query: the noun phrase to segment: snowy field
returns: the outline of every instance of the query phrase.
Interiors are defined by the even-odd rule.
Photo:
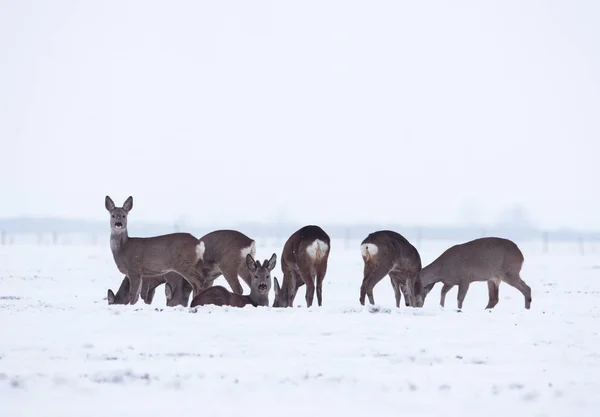
[[[600,416],[600,251],[589,250],[581,257],[577,244],[552,245],[550,253],[544,255],[538,242],[520,245],[526,257],[522,277],[532,288],[532,309],[526,311],[522,294],[503,283],[500,287],[500,302],[493,311],[485,311],[488,290],[484,282],[471,285],[462,313],[456,311],[456,287],[448,294],[445,310],[438,306],[440,284],[429,294],[423,309],[395,308],[392,288],[387,277],[374,290],[377,309],[360,306],[358,299],[363,270],[358,241],[346,250],[344,242],[333,241],[328,271],[323,288],[324,307],[305,308],[304,287],[299,291],[294,308],[165,308],[164,285],[157,289],[153,305],[108,306],[105,298],[108,287],[116,291],[123,277],[115,267],[108,245],[88,246],[44,246],[19,244],[0,246],[0,416],[235,416],[406,416]],[[424,242],[420,250],[424,265],[433,260],[451,242]],[[276,252],[279,258],[282,247],[264,247],[258,241],[257,258],[263,260]],[[281,278],[279,261],[274,276]],[[226,284],[221,277],[215,284]]]

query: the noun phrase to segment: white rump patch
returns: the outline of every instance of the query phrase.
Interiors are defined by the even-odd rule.
[[[198,259],[203,261],[203,256],[205,252],[205,245],[203,241],[200,241],[196,247],[196,252]]]
[[[329,250],[329,246],[324,242],[318,239],[316,239],[313,243],[306,248],[306,251],[310,257],[314,260],[319,260],[325,256]]]
[[[244,261],[249,253],[252,257],[253,258],[255,258],[255,241],[252,241],[251,245],[248,247],[241,249],[241,254],[243,260],[244,258]]]
[[[361,245],[361,253],[363,258],[367,259],[377,254],[378,252],[378,248],[375,244],[371,243],[365,243]]]

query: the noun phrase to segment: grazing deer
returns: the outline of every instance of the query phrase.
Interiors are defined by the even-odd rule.
[[[146,304],[151,304],[153,300],[155,289],[162,284],[168,282],[172,288],[171,296],[166,298],[166,305],[170,307],[180,305],[187,307],[192,288],[188,282],[176,273],[171,272],[164,275],[153,277],[144,278],[140,295]],[[109,288],[107,297],[109,305],[116,304],[129,304],[129,295],[130,283],[128,277],[125,276],[116,294]]]
[[[330,238],[324,230],[318,226],[310,225],[301,228],[291,235],[284,245],[281,260],[283,276],[282,287],[275,277],[274,282],[274,290],[275,298],[273,307],[291,307],[298,290],[302,285],[306,284],[306,299],[307,307],[311,307],[313,302],[315,289],[315,276],[316,278],[316,289],[318,305],[322,307],[322,284],[326,274],[330,247]]]
[[[365,294],[369,299],[370,304],[374,304],[373,290],[375,285],[387,275],[390,276],[392,286],[394,290],[397,308],[400,307],[401,293],[405,296],[405,306],[422,307],[423,301],[422,288],[419,273],[422,265],[420,256],[416,248],[406,240],[403,236],[396,232],[388,230],[381,230],[369,234],[361,243],[361,252],[364,263],[364,276],[360,290],[360,304],[365,305]]]
[[[233,292],[240,295],[244,292],[240,283],[238,274],[250,288],[252,280],[252,274],[248,269],[246,260],[248,254],[255,257],[255,241],[239,231],[233,230],[217,230],[204,235],[199,240],[199,255],[200,265],[198,268],[202,274],[205,284],[205,288],[211,286],[215,279],[222,274]]]
[[[175,272],[182,276],[192,287],[195,295],[203,288],[204,279],[197,267],[204,247],[199,240],[189,233],[175,233],[145,238],[129,237],[127,229],[127,217],[133,206],[133,200],[131,196],[127,198],[122,207],[116,207],[112,199],[106,195],[105,206],[110,214],[110,225],[111,229],[110,244],[114,259],[119,271],[129,277],[129,304],[135,304],[139,299],[143,277],[151,277],[165,274],[169,272]]]
[[[491,309],[496,306],[499,301],[499,285],[501,281],[505,282],[520,291],[525,298],[525,308],[530,309],[531,299],[531,288],[520,278],[520,273],[524,259],[522,252],[515,243],[507,239],[495,237],[484,237],[450,247],[431,263],[422,269],[420,273],[421,280],[424,287],[424,296],[428,294],[437,282],[442,282],[440,305],[444,306],[446,294],[453,286],[458,285],[457,307],[461,309],[470,284],[476,281],[487,281],[488,286],[489,300],[486,309]]]
[[[123,279],[121,284],[116,294],[110,289],[108,289],[107,296],[107,300],[109,305],[117,304],[121,305],[125,304],[129,304],[130,283],[129,279],[126,275]]]
[[[259,260],[255,261],[251,254],[247,254],[246,259],[246,264],[250,274],[251,282],[249,295],[243,295],[234,293],[229,291],[223,286],[217,286],[209,287],[193,298],[190,307],[206,305],[210,304],[220,306],[228,305],[234,307],[243,307],[249,304],[256,306],[269,306],[269,293],[271,286],[271,272],[276,265],[277,256],[274,253],[269,260],[264,260],[262,266]],[[170,285],[168,282],[165,288],[167,299],[169,299]]]

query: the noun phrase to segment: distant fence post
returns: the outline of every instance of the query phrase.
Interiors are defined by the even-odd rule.
[[[544,231],[543,234],[543,253],[546,254],[548,253],[549,239],[549,233],[546,231]]]

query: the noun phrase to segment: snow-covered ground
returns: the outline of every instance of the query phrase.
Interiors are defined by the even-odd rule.
[[[26,245],[0,246],[0,416],[163,416],[172,415],[219,416],[247,415],[289,417],[376,415],[381,416],[600,416],[600,253],[589,251],[581,257],[575,244],[552,246],[550,254],[541,254],[541,243],[521,245],[526,258],[521,277],[532,287],[532,310],[526,311],[521,293],[503,283],[500,287],[500,302],[493,311],[485,311],[488,287],[483,283],[471,285],[462,313],[456,311],[456,287],[449,293],[445,310],[438,306],[440,286],[435,287],[422,309],[395,308],[392,288],[387,277],[374,289],[378,309],[359,306],[358,297],[363,271],[358,242],[346,249],[343,241],[334,241],[324,288],[324,307],[305,308],[303,288],[298,294],[295,308],[165,308],[164,287],[158,288],[153,305],[108,306],[105,299],[107,288],[117,289],[123,276],[115,268],[108,246],[48,246]],[[420,251],[424,265],[434,259],[450,243],[424,242]],[[256,258],[266,259],[275,251],[279,257],[282,247],[264,247],[259,244]],[[279,262],[273,275],[281,278]]]

